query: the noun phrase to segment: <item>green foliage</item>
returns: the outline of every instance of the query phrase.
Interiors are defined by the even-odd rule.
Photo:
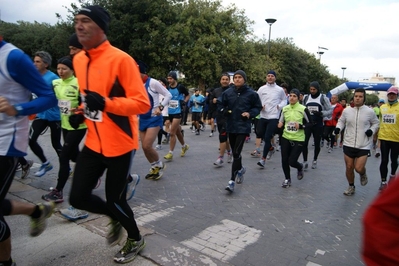
[[[111,25],[107,37],[113,45],[125,51],[135,58],[144,61],[149,67],[149,74],[156,78],[165,77],[170,70],[178,70],[185,75],[184,83],[188,86],[204,89],[208,87],[218,86],[220,74],[227,71],[244,70],[247,74],[249,85],[255,89],[265,84],[267,71],[271,69],[276,71],[278,84],[285,82],[289,84],[289,88],[295,88],[308,92],[309,83],[315,79],[319,82],[324,93],[344,82],[336,76],[329,73],[327,68],[313,55],[295,46],[293,40],[289,38],[277,39],[271,42],[270,58],[268,55],[268,40],[254,38],[251,28],[252,21],[247,18],[243,10],[239,10],[235,5],[224,7],[219,0],[94,0],[79,0],[77,4],[72,4],[67,8],[68,14],[66,19],[55,13],[59,22],[55,25],[34,22],[0,23],[0,31],[6,40],[12,43],[31,55],[38,50],[46,50],[56,59],[68,54],[68,38],[74,32],[73,23],[74,15],[81,6],[92,4],[102,5],[111,15]],[[53,60],[53,68],[57,61]]]

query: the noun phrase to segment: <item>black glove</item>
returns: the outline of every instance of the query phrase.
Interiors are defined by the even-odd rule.
[[[241,116],[241,118],[244,122],[245,121],[249,120],[249,117],[245,116]]]
[[[183,100],[179,100],[180,107],[182,108],[186,106],[186,102]]]
[[[82,124],[84,122],[84,118],[85,119],[83,114],[74,114],[69,116],[69,122],[71,126],[75,129],[78,129],[81,123]]]
[[[340,133],[340,128],[335,128],[334,130],[334,134],[337,135]]]
[[[320,111],[314,111],[312,114],[316,116],[323,116],[323,113]]]
[[[370,129],[368,129],[365,133],[367,137],[371,137],[373,135],[373,131]]]
[[[227,108],[223,108],[224,109],[221,109],[222,114],[223,112],[223,116],[230,116],[232,112],[232,111]]]
[[[91,91],[87,90],[84,90],[85,94],[86,92],[85,100],[87,107],[90,111],[99,111],[97,110],[103,111],[105,107],[105,98],[96,92]]]

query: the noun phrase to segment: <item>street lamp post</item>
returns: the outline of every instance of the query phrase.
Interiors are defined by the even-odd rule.
[[[317,54],[319,54],[319,60],[321,63],[321,57],[324,53],[324,51],[319,51],[322,50],[327,50],[329,49],[324,47],[318,46],[318,50]]]
[[[346,67],[341,67],[342,71],[342,79],[344,79],[344,73],[346,69]]]
[[[271,42],[270,44],[271,32],[271,28],[272,24],[276,22],[278,20],[271,18],[266,19],[265,20],[269,25],[269,33],[268,48],[268,57],[270,57],[270,50]]]

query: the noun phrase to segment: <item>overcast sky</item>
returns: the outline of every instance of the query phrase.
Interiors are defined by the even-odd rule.
[[[353,81],[369,78],[375,73],[388,77],[395,77],[399,80],[399,35],[398,31],[399,19],[399,0],[301,0],[283,0],[275,1],[253,0],[222,0],[223,5],[227,6],[233,3],[240,9],[244,10],[247,17],[256,23],[252,27],[255,36],[268,38],[269,26],[265,21],[266,18],[274,18],[278,20],[271,26],[271,39],[288,37],[293,39],[296,46],[303,49],[319,58],[318,46],[328,48],[321,57],[321,62],[326,65],[331,73],[341,77],[343,73],[342,67],[346,67],[345,77]],[[64,6],[77,1],[73,0],[0,0],[1,20],[8,22],[15,22],[19,20],[28,21],[46,22],[52,24],[57,23],[55,12],[65,16],[67,12]]]

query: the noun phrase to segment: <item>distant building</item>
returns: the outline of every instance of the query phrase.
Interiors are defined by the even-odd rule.
[[[380,83],[385,83],[387,82],[392,84],[393,85],[397,84],[396,83],[396,78],[394,77],[385,77],[382,75],[378,73],[376,73],[369,79],[358,80],[360,81]],[[386,92],[382,91],[373,91],[369,90],[371,91],[366,91],[366,93],[371,94],[375,94],[381,99],[385,99],[383,100],[387,101],[387,97]]]

